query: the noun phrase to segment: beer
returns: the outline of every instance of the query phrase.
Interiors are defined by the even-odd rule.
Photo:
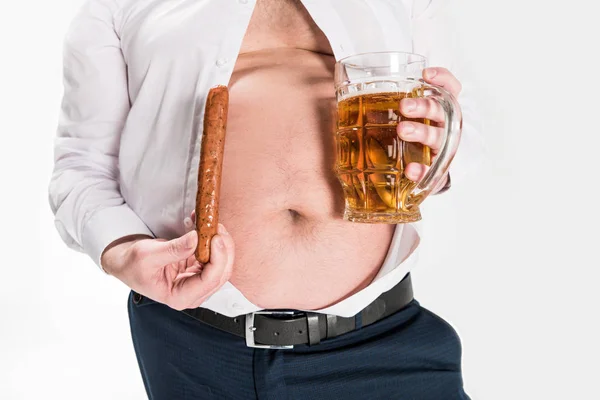
[[[338,103],[338,116],[336,136],[337,155],[336,160],[336,173],[343,187],[346,203],[345,219],[357,222],[385,222],[392,223],[413,222],[421,219],[417,201],[410,194],[417,184],[405,177],[404,170],[410,161],[430,165],[430,149],[422,144],[402,141],[397,134],[397,126],[400,121],[413,121],[429,124],[428,120],[406,118],[399,113],[400,100],[409,97],[421,97],[417,88],[411,92],[389,92],[360,94],[355,96],[342,98]]]

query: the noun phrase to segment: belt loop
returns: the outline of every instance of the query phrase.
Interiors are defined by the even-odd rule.
[[[355,329],[359,329],[362,328],[363,324],[362,319],[362,314],[363,313],[359,312],[355,315]]]
[[[337,321],[337,316],[329,314],[327,314],[326,317],[326,321],[327,331],[326,338],[331,338],[337,336],[337,331],[336,333],[335,325]]]
[[[317,313],[312,313],[306,312],[308,338],[309,345],[314,345],[319,344],[321,339],[320,334],[319,317]]]
[[[143,296],[136,292],[133,292],[133,301],[135,305],[139,304],[143,300]]]

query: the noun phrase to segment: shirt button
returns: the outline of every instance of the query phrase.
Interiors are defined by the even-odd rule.
[[[238,0],[240,4],[247,4],[248,2],[248,0]]]
[[[220,58],[216,61],[216,65],[219,67],[222,67],[226,65],[228,63],[228,59],[226,58]]]
[[[244,310],[244,307],[238,303],[233,303],[232,306],[233,309],[241,311]]]
[[[183,222],[186,228],[192,228],[193,226],[193,222],[191,218],[190,217],[186,217]]]

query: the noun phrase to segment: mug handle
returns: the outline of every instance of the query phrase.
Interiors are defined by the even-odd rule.
[[[444,111],[445,117],[445,135],[444,140],[437,154],[436,158],[423,178],[417,184],[410,195],[412,199],[411,203],[418,206],[437,186],[449,168],[451,162],[458,148],[459,143],[462,130],[462,115],[460,107],[455,97],[446,90],[440,87],[427,84],[423,84],[423,86],[418,89],[426,98],[430,98],[438,102]]]

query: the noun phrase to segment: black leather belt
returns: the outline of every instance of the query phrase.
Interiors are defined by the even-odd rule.
[[[390,290],[382,294],[355,316],[346,318],[333,315],[293,310],[265,310],[235,317],[228,317],[210,310],[202,308],[184,310],[183,312],[198,320],[211,326],[246,339],[248,347],[279,349],[284,348],[288,349],[296,345],[303,344],[316,345],[322,340],[335,337],[373,323],[386,317],[400,310],[413,300],[413,292],[410,274]],[[360,326],[356,326],[358,319]]]

